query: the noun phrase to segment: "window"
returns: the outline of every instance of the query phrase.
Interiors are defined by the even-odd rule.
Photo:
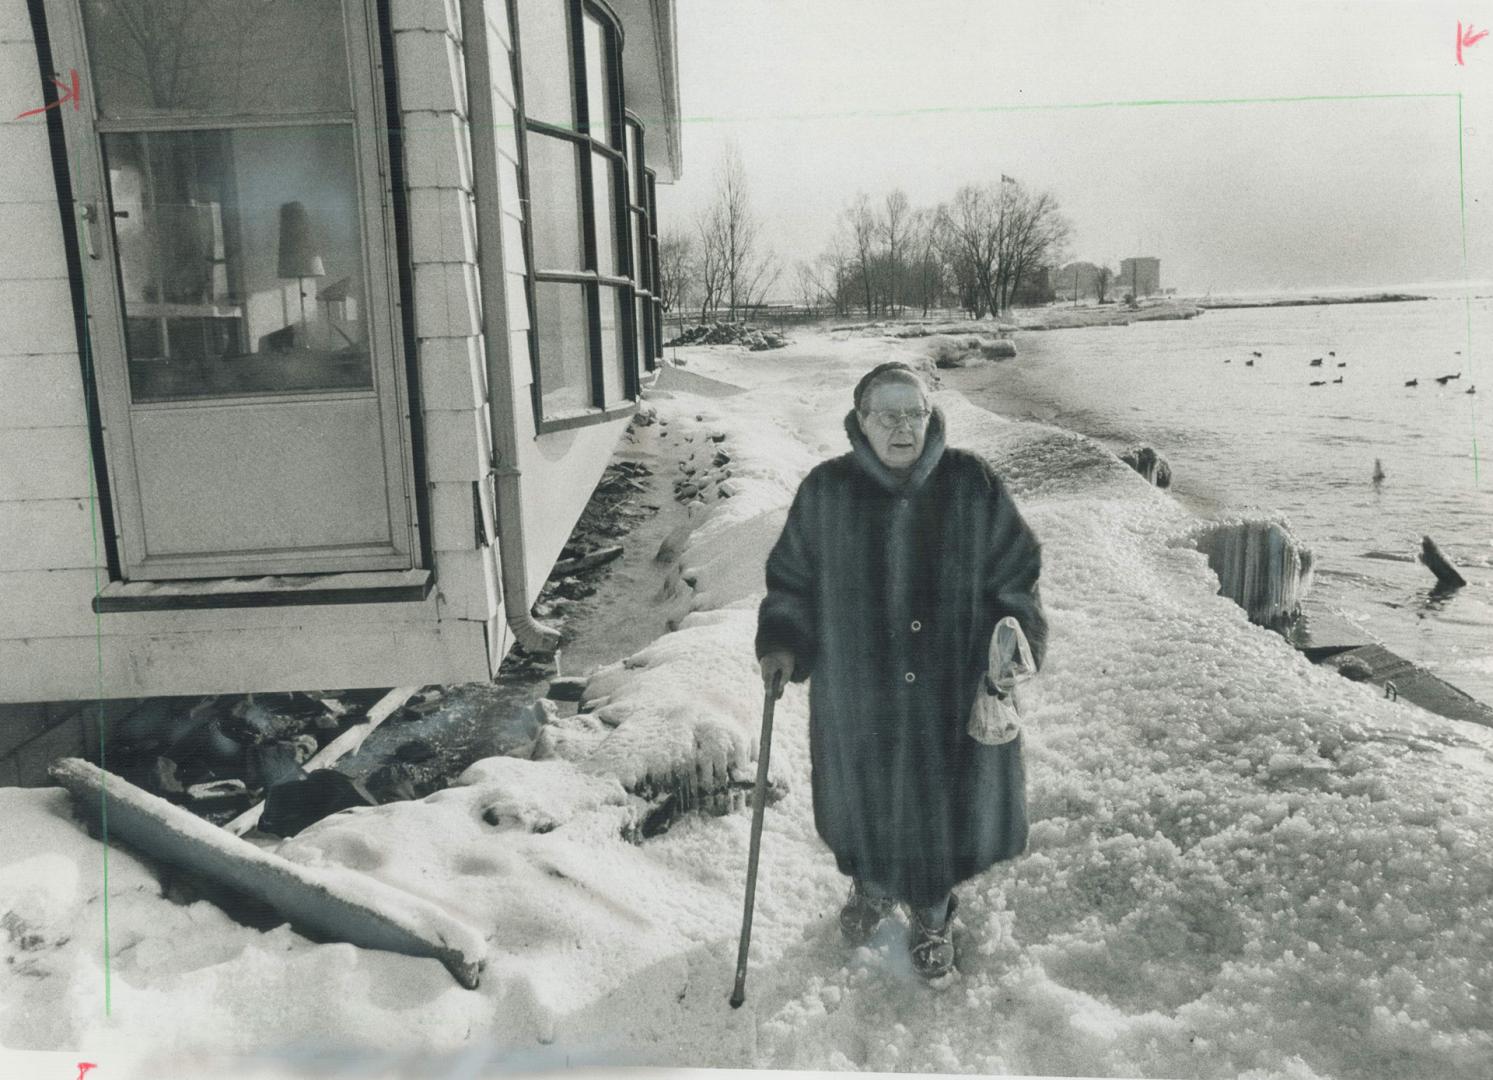
[[[517,0],[516,41],[521,90],[524,217],[530,253],[529,293],[536,407],[540,431],[609,416],[636,396],[640,325],[651,335],[651,321],[640,322],[638,262],[642,242],[632,215],[643,208],[640,192],[640,138],[634,139],[635,121],[624,121],[621,87],[621,30],[607,9],[588,0]]]
[[[653,250],[654,216],[649,197],[649,170],[645,170],[642,124],[629,114],[626,125],[628,174],[630,189],[629,211],[630,235],[635,255],[633,269],[637,361],[650,370],[654,369],[658,293],[656,273],[656,255]]]
[[[649,256],[648,262],[651,288],[653,313],[652,328],[653,338],[647,366],[651,371],[656,365],[655,361],[663,358],[663,302],[659,276],[660,272],[658,225],[655,194],[656,186],[656,173],[651,169],[645,169],[648,218],[650,233],[648,244]]]

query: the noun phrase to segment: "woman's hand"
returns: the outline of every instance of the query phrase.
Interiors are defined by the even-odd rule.
[[[759,661],[765,690],[772,690],[776,680],[777,686],[775,697],[780,697],[782,688],[790,680],[795,669],[795,660],[793,654],[785,649],[764,654]]]

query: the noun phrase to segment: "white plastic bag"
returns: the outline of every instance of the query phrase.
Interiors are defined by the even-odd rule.
[[[984,745],[1000,745],[1014,740],[1021,731],[1021,716],[1016,691],[1017,685],[1035,673],[1035,666],[1027,639],[1015,617],[1007,616],[998,622],[992,635],[987,671],[972,706],[967,733]]]

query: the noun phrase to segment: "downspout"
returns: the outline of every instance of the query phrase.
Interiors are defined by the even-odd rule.
[[[482,296],[481,315],[488,393],[488,402],[502,590],[508,624],[525,651],[552,654],[560,643],[560,632],[535,620],[530,611],[532,605],[527,586],[527,563],[517,439],[513,418],[517,416],[504,304],[495,302],[506,286],[502,236],[503,227],[498,174],[490,58],[486,22],[487,0],[460,0],[477,231],[479,284]]]

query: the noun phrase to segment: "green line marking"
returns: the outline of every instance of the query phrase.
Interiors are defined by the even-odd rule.
[[[860,119],[897,119],[993,113],[1088,110],[1114,108],[1149,108],[1203,105],[1228,105],[1353,102],[1395,100],[1462,99],[1459,92],[1397,92],[1335,95],[1329,94],[1291,96],[1115,100],[1062,103],[1025,103],[957,106],[929,106],[894,109],[867,109],[817,112],[744,114],[736,116],[680,116],[681,125]],[[407,122],[387,131],[452,130],[448,119],[422,119],[416,122]],[[467,119],[468,130],[519,131],[523,125],[516,122],[495,122],[485,125],[474,124]],[[667,123],[666,116],[636,114],[645,126]],[[560,128],[579,134],[579,128],[561,123]]]
[[[1472,345],[1471,294],[1470,272],[1468,259],[1465,184],[1465,130],[1463,120],[1463,95],[1459,92],[1457,96],[1459,185],[1459,196],[1463,275],[1466,348],[1466,357],[1470,380],[1475,374]],[[1469,406],[1472,412],[1472,452],[1474,471],[1474,486],[1480,486],[1480,465],[1476,432],[1476,402],[1472,401]]]
[[[103,618],[94,602],[94,653],[99,671],[96,700],[99,706],[99,830],[103,843],[103,1015],[113,1015],[113,971],[109,956],[109,760],[106,756],[110,725],[106,723],[103,693]],[[84,379],[84,415],[92,420],[94,408],[94,365],[93,338],[88,321],[88,274],[83,262],[88,256],[88,242],[78,242],[79,284],[84,295],[84,332],[78,344],[88,374]],[[93,534],[94,600],[98,598],[103,589],[99,573],[99,471],[91,432],[88,441],[88,526]],[[73,225],[77,231],[87,229],[92,223],[78,220],[78,185],[80,157],[72,157],[73,207]]]
[[[99,761],[101,773],[100,806],[101,831],[103,846],[103,936],[105,982],[105,1016],[112,1014],[111,956],[109,942],[109,838],[107,814],[107,763],[106,752],[107,730],[103,693],[103,661],[101,623],[101,615],[96,612],[96,649],[98,676]],[[100,593],[98,557],[98,520],[94,510],[96,485],[90,469],[90,517],[93,526],[95,595]],[[90,467],[94,461],[90,446]]]
[[[955,106],[937,106],[879,110],[850,110],[835,112],[784,113],[746,115],[735,117],[694,116],[681,118],[681,123],[729,123],[760,120],[806,120],[896,118],[927,116],[1040,111],[1082,110],[1112,108],[1144,108],[1201,105],[1218,105],[1434,99],[1461,98],[1460,92],[1404,92],[1348,95],[1311,95],[1226,98],[1117,100],[1069,103],[1046,103]]]

